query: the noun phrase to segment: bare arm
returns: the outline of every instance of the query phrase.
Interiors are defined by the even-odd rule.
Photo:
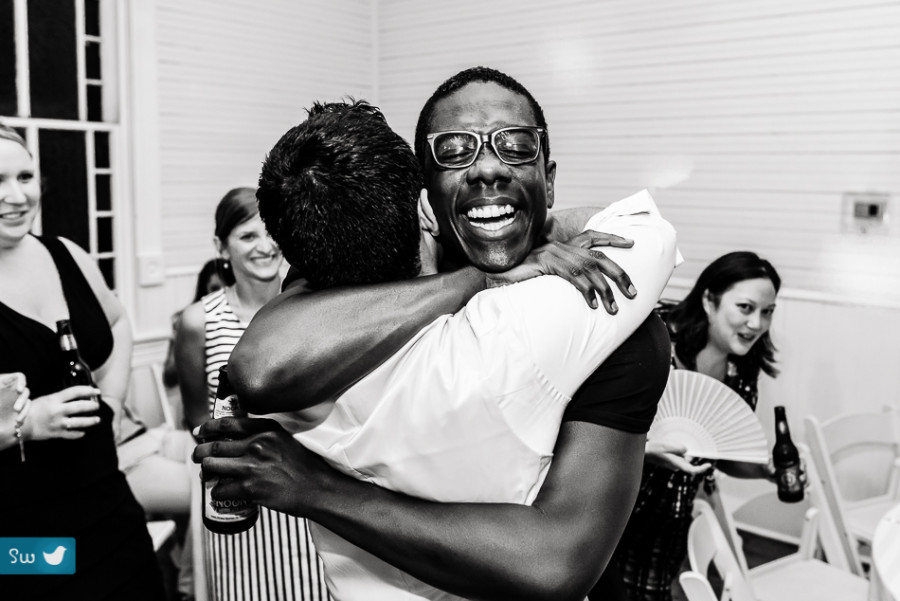
[[[23,373],[0,373],[0,451],[18,443],[15,429],[17,424],[21,425],[27,413],[30,392],[25,386],[25,379]]]
[[[764,479],[774,483],[776,481],[775,476],[775,469],[771,461],[767,464],[762,464],[743,462],[738,462],[721,460],[716,463],[716,468],[732,477],[744,479]]]
[[[431,585],[468,598],[488,600],[499,599],[583,599],[608,563],[630,513],[639,487],[645,435],[632,434],[584,422],[565,422],[561,428],[550,471],[533,505],[469,503],[437,503],[410,497],[347,477],[333,470],[278,427],[241,441],[209,443],[198,447],[194,460],[202,460],[203,470],[236,477],[231,484],[220,484],[212,495],[249,497],[274,509],[309,518]],[[207,423],[200,433],[241,436],[239,424],[260,428],[275,423],[268,420],[218,420]],[[209,457],[214,445],[216,457]]]
[[[607,564],[620,537],[637,494],[644,437],[582,422],[567,422],[560,431],[552,469],[532,507],[506,504],[432,504],[410,499],[399,502],[379,492],[351,499],[340,493],[315,507],[309,516],[357,545],[371,537],[377,539],[372,552],[429,583],[463,596],[481,599],[583,599]]]
[[[338,395],[396,351],[417,332],[440,315],[455,312],[472,296],[486,287],[485,275],[474,268],[466,268],[452,273],[378,285],[334,289],[311,293],[298,289],[284,292],[258,312],[234,349],[229,360],[229,374],[237,392],[247,410],[257,414],[304,409]]]
[[[208,396],[205,372],[204,315],[202,304],[198,302],[186,308],[182,313],[176,329],[174,348],[178,379],[184,410],[184,419],[190,430],[209,420]]]
[[[608,312],[616,313],[614,297],[605,277],[609,276],[628,299],[636,293],[627,274],[595,247],[604,246],[629,248],[633,242],[617,236],[587,230],[564,243],[552,242],[535,249],[525,262],[504,274],[486,274],[470,266],[455,272],[389,283],[308,293],[302,287],[285,291],[258,313],[236,346],[229,361],[229,371],[237,393],[251,413],[260,414],[305,409],[336,397],[398,350],[416,333],[439,316],[457,311],[473,296],[485,288],[505,285],[547,274],[557,275],[569,281],[592,307],[596,308],[598,294]]]

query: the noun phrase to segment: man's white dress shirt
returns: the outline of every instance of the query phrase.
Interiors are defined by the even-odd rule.
[[[628,273],[639,293],[634,300],[625,299],[616,291],[619,310],[615,316],[588,307],[582,295],[562,278],[546,276],[476,294],[458,314],[441,316],[422,330],[403,348],[341,396],[326,419],[314,428],[296,435],[297,440],[346,474],[402,493],[442,502],[507,502],[531,504],[545,478],[565,407],[578,387],[649,316],[679,259],[673,227],[662,219],[648,192],[644,191],[615,203],[592,218],[585,228],[634,239],[633,249],[603,248],[604,252]],[[322,527],[310,522],[316,547],[323,560],[332,595],[339,601],[371,601],[454,600],[459,598],[432,587],[395,568]]]

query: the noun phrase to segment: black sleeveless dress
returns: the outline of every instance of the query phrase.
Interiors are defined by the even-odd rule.
[[[113,411],[101,402],[101,423],[87,430],[85,436],[77,440],[57,439],[25,442],[26,462],[20,462],[18,445],[0,452],[0,537],[73,537],[76,542],[76,573],[70,576],[39,576],[21,575],[0,577],[0,597],[12,600],[28,599],[142,600],[155,601],[165,599],[161,576],[145,524],[145,516],[118,467],[111,424]],[[0,302],[0,373],[24,372],[32,399],[64,389],[56,332],[42,324],[22,315]],[[57,238],[38,238],[50,252],[60,276],[74,334],[83,358],[93,370],[102,365],[113,351],[113,336],[101,306],[68,249]]]

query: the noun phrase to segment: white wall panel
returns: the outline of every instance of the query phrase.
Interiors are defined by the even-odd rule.
[[[748,3],[688,0],[539,3],[531,0],[457,1],[449,12],[445,5],[404,0],[380,0],[378,14],[380,100],[393,125],[410,140],[419,108],[437,85],[457,70],[480,63],[504,70],[523,82],[542,103],[550,125],[553,153],[558,163],[557,206],[604,203],[642,187],[653,188],[662,208],[678,228],[687,260],[678,275],[692,279],[713,257],[739,247],[757,250],[778,265],[788,287],[848,297],[853,303],[900,305],[900,76],[900,2],[796,0]],[[843,193],[847,191],[891,192],[894,223],[884,235],[847,232]]]
[[[230,187],[255,184],[264,155],[286,129],[304,119],[303,109],[316,100],[334,100],[348,94],[363,98],[373,97],[375,88],[372,25],[372,3],[368,0],[340,0],[326,3],[267,0],[263,2],[196,0],[157,0],[157,21],[163,247],[172,280],[186,268],[198,267],[212,255],[213,214],[216,203]]]

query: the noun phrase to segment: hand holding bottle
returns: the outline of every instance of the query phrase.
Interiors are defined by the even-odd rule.
[[[202,492],[203,522],[207,529],[218,534],[236,534],[248,530],[254,526],[259,516],[259,506],[244,499],[213,498],[212,491],[219,483],[219,478],[204,478],[204,486]],[[213,420],[227,417],[247,417],[229,381],[227,369],[224,365],[219,370],[219,380],[214,407],[211,416]]]
[[[76,340],[69,320],[59,320],[56,325],[61,360],[64,376],[64,383],[68,386],[82,385],[96,387],[91,370],[80,354]],[[95,396],[96,401],[100,401],[99,390]],[[95,414],[99,416],[99,403]]]
[[[96,425],[100,422],[98,397],[99,390],[91,386],[78,385],[66,388],[58,392],[33,399],[29,414],[24,423],[23,432],[26,438],[32,440],[43,440],[57,438],[73,440],[83,437],[86,429]]]

